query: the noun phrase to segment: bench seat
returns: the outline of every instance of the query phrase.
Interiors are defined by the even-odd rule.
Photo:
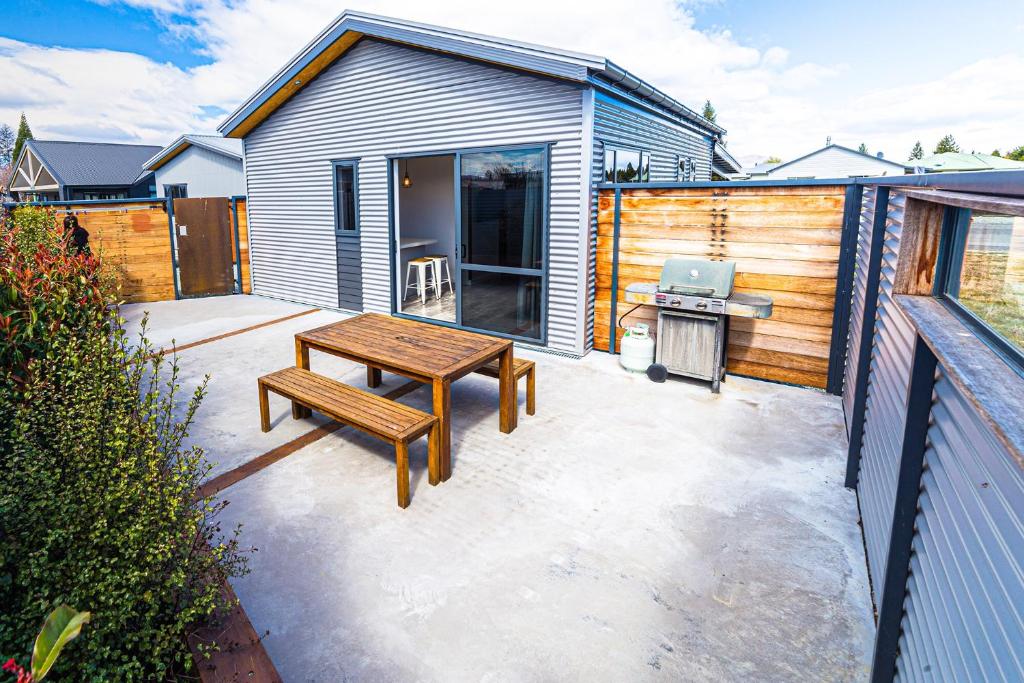
[[[527,392],[526,411],[528,415],[535,415],[535,361],[519,358],[513,358],[513,374],[516,382],[525,375],[527,379]],[[500,365],[498,360],[494,360],[478,368],[475,372],[493,378],[500,378]]]
[[[413,408],[298,367],[289,367],[261,377],[258,381],[261,425],[263,433],[271,430],[267,392],[273,392],[305,407],[319,412],[343,424],[353,427],[394,445],[396,454],[398,503],[403,509],[409,505],[408,443],[428,433],[428,459],[431,483],[439,480],[439,426],[435,417]]]

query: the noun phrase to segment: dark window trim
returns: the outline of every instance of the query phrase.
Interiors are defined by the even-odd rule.
[[[359,207],[359,187],[358,158],[331,160],[331,176],[334,216],[334,229],[336,234],[343,235],[359,235],[361,231],[361,224]],[[347,167],[352,169],[353,183],[354,222],[355,226],[351,229],[342,229],[339,224],[339,199],[337,177],[337,167]]]
[[[603,167],[601,173],[602,178],[604,182],[620,182],[616,180],[608,181],[606,175],[607,164],[610,154],[613,161],[612,167],[613,171],[616,165],[615,160],[616,151],[634,152],[640,155],[640,167],[638,168],[639,176],[637,180],[633,181],[622,181],[622,184],[631,185],[639,183],[645,183],[650,181],[651,152],[647,149],[614,143],[608,142],[602,140],[601,142],[603,149]],[[647,164],[647,178],[643,179],[644,160],[646,156]]]
[[[164,197],[167,198],[188,198],[187,187],[187,183],[172,183],[163,185]],[[179,188],[183,188],[183,194],[179,197],[172,194],[174,188]]]
[[[1012,344],[987,323],[958,301],[960,280],[972,214],[972,209],[947,206],[944,214],[937,264],[937,275],[933,293],[945,307],[972,331],[1019,375],[1024,376],[1024,352]]]

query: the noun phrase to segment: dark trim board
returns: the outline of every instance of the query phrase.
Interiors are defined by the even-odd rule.
[[[826,390],[831,394],[842,395],[845,371],[850,319],[854,282],[856,254],[863,189],[860,185],[851,184],[846,186],[844,200],[844,213],[833,314],[827,384]]]

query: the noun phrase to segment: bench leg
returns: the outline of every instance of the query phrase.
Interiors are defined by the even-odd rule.
[[[258,383],[259,391],[259,404],[261,427],[261,432],[269,432],[271,428],[270,424],[268,398],[268,391],[265,385],[261,382]]]
[[[428,437],[428,465],[429,483],[434,486],[439,485],[441,478],[440,447],[440,438],[441,434],[440,421],[434,423],[430,430]]]
[[[536,406],[535,403],[535,366],[528,370],[527,375],[527,392],[526,411],[528,415],[534,415]]]
[[[382,382],[382,374],[380,369],[368,366],[367,367],[367,386],[370,388],[375,388],[380,386]]]
[[[408,444],[403,441],[396,441],[395,445],[397,472],[397,499],[399,507],[404,508],[408,507],[410,500],[410,481],[408,457]]]

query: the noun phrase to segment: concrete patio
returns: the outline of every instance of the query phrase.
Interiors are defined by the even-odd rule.
[[[390,447],[347,428],[330,434],[226,489],[225,526],[243,524],[243,541],[260,549],[251,558],[252,573],[232,584],[257,631],[270,630],[264,644],[285,681],[425,681],[862,680],[867,676],[873,638],[872,608],[854,493],[842,487],[846,445],[840,399],[815,391],[730,376],[717,397],[703,385],[674,379],[659,385],[621,370],[614,357],[598,352],[576,361],[517,349],[538,363],[538,415],[526,417],[521,390],[519,427],[509,435],[498,432],[497,382],[474,374],[453,384],[453,476],[437,488],[427,484],[425,440],[411,447],[412,505],[404,511],[394,505],[395,467]],[[259,432],[256,377],[294,363],[293,334],[343,317],[322,310],[186,349],[177,356],[188,389],[210,373],[209,391],[191,435],[223,474],[308,431],[324,419],[293,421],[286,400],[271,397],[272,432]],[[162,347],[174,336],[180,345],[302,312],[302,306],[251,296],[125,306],[130,322],[149,309],[151,336]],[[354,363],[313,354],[312,369],[365,389],[365,370]],[[400,401],[430,412],[430,391],[418,388]],[[378,393],[392,391],[407,380],[386,374]]]

